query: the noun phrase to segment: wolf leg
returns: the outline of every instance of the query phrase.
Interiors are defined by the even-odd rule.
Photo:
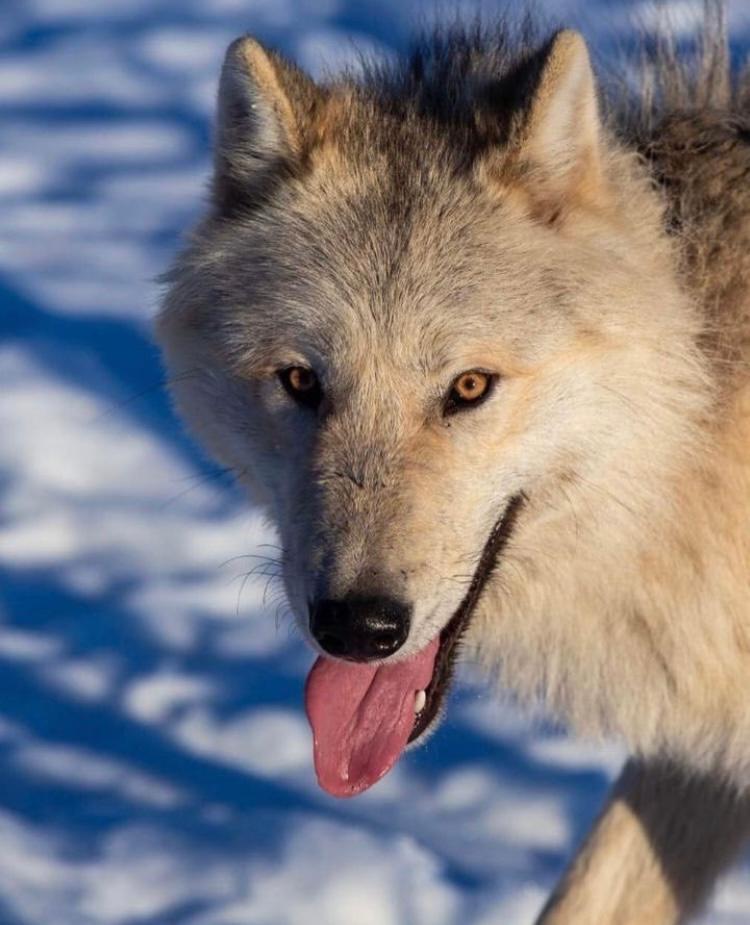
[[[674,925],[687,919],[702,904],[719,872],[734,857],[750,827],[750,799],[711,778],[691,775],[673,765],[631,761],[625,768],[600,819],[540,915],[536,925]]]

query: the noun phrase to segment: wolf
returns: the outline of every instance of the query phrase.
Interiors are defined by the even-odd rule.
[[[577,31],[455,24],[417,38],[409,55],[318,82],[249,35],[229,46],[220,79],[213,179],[206,212],[168,273],[157,329],[176,407],[207,451],[232,471],[279,529],[285,594],[303,633],[318,655],[304,690],[319,782],[333,796],[353,796],[381,779],[407,746],[423,740],[440,720],[459,650],[506,687],[583,735],[616,735],[632,753],[601,816],[539,918],[546,925],[665,925],[690,918],[750,831],[750,91],[750,79],[731,75],[721,4],[709,3],[700,51],[681,58],[667,40],[646,44],[637,89],[609,73],[596,78],[585,41]]]

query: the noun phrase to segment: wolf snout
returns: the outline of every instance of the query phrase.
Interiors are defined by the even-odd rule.
[[[310,628],[313,636],[323,649],[332,656],[357,661],[369,661],[386,658],[400,649],[408,637],[411,621],[411,606],[395,599],[384,597],[352,597],[339,600],[323,599],[310,606]]]

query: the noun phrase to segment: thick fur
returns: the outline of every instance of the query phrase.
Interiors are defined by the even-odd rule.
[[[158,329],[178,408],[211,452],[238,475],[278,526],[284,547],[284,579],[291,607],[306,632],[307,602],[314,597],[390,591],[414,603],[413,629],[401,656],[420,649],[446,624],[462,598],[486,539],[507,502],[521,491],[527,500],[507,548],[477,607],[466,641],[469,652],[522,699],[541,704],[581,732],[621,736],[635,755],[597,828],[546,910],[545,923],[654,925],[679,921],[695,909],[749,827],[745,795],[750,784],[750,172],[749,82],[731,80],[719,6],[709,4],[702,54],[687,65],[663,42],[646,55],[644,90],[636,100],[611,79],[596,86],[583,39],[571,31],[541,38],[530,28],[453,28],[419,42],[409,59],[320,86],[250,38],[237,41],[227,54],[220,90],[215,173],[210,208],[171,271]],[[442,397],[458,373],[477,367],[501,375],[495,394],[479,408],[448,419],[440,414]],[[278,382],[277,370],[297,363],[316,369],[327,395],[319,415],[294,406]]]

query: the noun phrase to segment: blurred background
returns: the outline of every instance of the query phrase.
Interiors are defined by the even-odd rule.
[[[518,925],[530,923],[571,851],[589,825],[623,757],[617,747],[580,743],[503,705],[464,671],[445,724],[423,749],[409,754],[383,783],[355,801],[336,802],[318,790],[313,777],[310,736],[302,710],[302,684],[312,658],[279,615],[284,605],[259,556],[274,555],[274,537],[240,496],[185,438],[169,409],[149,328],[159,291],[154,281],[199,210],[209,166],[212,108],[222,53],[232,37],[249,30],[317,75],[353,59],[355,48],[391,55],[404,48],[413,25],[434,17],[434,3],[409,0],[0,0],[0,899],[0,925]],[[649,22],[648,4],[610,0],[538,0],[543,14],[582,27],[598,55],[608,56],[633,41],[633,15]],[[704,922],[725,925],[750,919],[750,880],[740,866],[725,880]],[[735,53],[750,47],[750,2],[735,0],[730,6]],[[699,20],[700,2],[667,3],[686,41]],[[491,15],[493,2],[465,6]]]

